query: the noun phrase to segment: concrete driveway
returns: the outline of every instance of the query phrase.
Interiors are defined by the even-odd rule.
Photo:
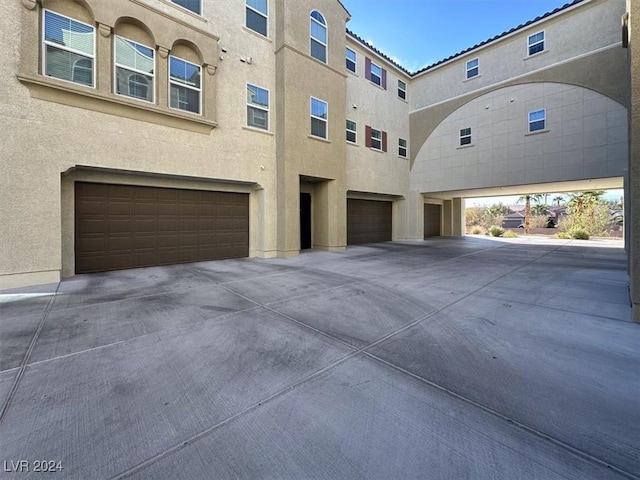
[[[625,255],[620,242],[511,239],[459,238],[350,247],[345,253],[309,252],[288,260],[244,259],[76,276],[56,285],[0,292],[0,398],[4,407],[0,433],[1,478],[121,478],[144,479],[308,478],[359,479],[423,478],[428,479],[593,479],[640,478],[640,326],[630,322]],[[32,471],[45,459],[63,470],[45,474]]]

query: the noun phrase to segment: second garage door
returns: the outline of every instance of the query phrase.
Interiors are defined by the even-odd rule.
[[[249,254],[249,194],[78,182],[75,187],[75,273],[83,273],[168,264],[245,257]]]
[[[357,199],[347,199],[347,243],[351,245],[369,243],[383,242],[392,240],[392,202],[386,201],[363,200]]]

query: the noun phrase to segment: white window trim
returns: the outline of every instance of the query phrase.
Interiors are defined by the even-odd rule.
[[[398,79],[398,98],[399,98],[404,101],[406,101],[407,97],[407,83],[400,79]],[[404,98],[400,96],[400,91],[404,92]],[[404,88],[401,88],[400,83],[402,83],[404,84]]]
[[[309,37],[310,41],[309,46],[309,53],[311,57],[317,60],[326,64],[328,63],[329,54],[328,49],[328,45],[313,36],[311,26],[309,23]],[[311,22],[314,22],[325,29],[325,35],[328,40],[329,37],[328,26],[326,23],[326,17],[319,10],[313,9],[309,14],[309,18]],[[311,55],[312,47],[311,49],[312,41],[316,41],[317,42],[325,47],[325,60],[323,61]],[[319,21],[312,17],[312,12],[316,12],[322,16],[325,20],[325,24],[320,23]]]
[[[255,84],[250,83],[246,82],[245,89],[246,89],[250,86],[256,87],[266,91],[268,96],[268,103],[267,107],[259,106],[248,101],[246,103],[247,107],[251,107],[260,110],[266,111],[267,115],[267,127],[266,129],[252,125],[249,125],[248,119],[249,121],[248,114],[246,117],[246,127],[251,129],[255,129],[263,132],[267,132],[271,131],[270,110],[271,97],[269,89],[261,87]]]
[[[466,81],[477,77],[480,76],[480,70],[479,57],[466,61],[465,66],[466,72],[465,77]],[[469,68],[469,63],[474,61],[477,61],[477,65],[473,67]],[[477,73],[475,75],[469,76],[470,72],[475,69],[477,69]]]
[[[408,142],[406,139],[400,138],[398,140],[398,156],[401,158],[408,158],[409,152]],[[405,154],[404,155],[400,154],[400,149],[404,149],[405,150]],[[401,144],[402,140],[403,142],[404,140],[405,144],[403,147]]]
[[[269,9],[267,0],[266,7],[267,5],[267,10],[266,14],[254,8],[248,4],[246,0],[245,1],[245,27],[251,31],[263,37],[268,38],[269,34],[269,17],[268,13]],[[246,11],[247,8],[251,10],[259,15],[264,17],[266,19],[266,23],[267,31],[265,35],[247,26]]]
[[[377,151],[384,151],[382,150],[383,144],[383,131],[371,127],[371,146],[370,148]],[[378,141],[380,144],[379,148],[374,146],[374,141]],[[381,136],[378,138],[374,137],[374,132],[378,132]]]
[[[354,54],[355,58],[352,60],[347,56],[347,52],[345,50],[345,59],[351,61],[353,61],[354,65],[354,69],[352,70],[348,68],[346,68],[349,72],[353,73],[357,73],[357,52],[353,50],[346,46],[346,50],[348,50]]]
[[[382,88],[382,75],[383,68],[372,61],[371,62],[370,73],[371,79],[370,81],[376,85]],[[375,76],[379,78],[381,83],[377,83],[373,80],[374,76],[373,68],[376,67],[381,70],[380,71],[380,75],[375,74]]]
[[[529,57],[541,54],[545,52],[547,50],[546,45],[546,30],[542,30],[527,36],[527,56]],[[530,48],[535,45],[539,44],[542,43],[543,45],[543,49],[539,52],[538,52],[531,54],[530,52]],[[536,42],[532,44],[529,43],[531,38],[532,37],[539,34],[542,33],[544,38],[540,41]]]
[[[114,79],[114,83],[113,92],[117,95],[143,102],[155,104],[156,76],[155,78],[156,66],[156,56],[154,48],[140,43],[119,35],[113,35],[114,39],[114,46],[113,55],[114,67],[113,71]],[[127,66],[116,63],[116,57],[117,59],[115,42],[117,38],[119,38],[150,49],[154,52],[153,59],[153,73],[149,73]],[[152,89],[152,100],[148,100],[133,96],[121,94],[116,92],[117,78],[117,66],[128,71],[147,77],[152,77],[152,82],[150,86]]]
[[[200,17],[203,17],[203,0],[199,0],[199,7],[200,12],[195,12],[181,5],[180,5],[173,0],[169,0],[171,4],[191,14],[196,15]]]
[[[357,144],[357,122],[354,121],[349,119],[346,119],[346,121],[352,122],[355,126],[356,130],[352,130],[347,127],[346,128],[346,132],[350,132],[354,134],[355,138],[354,142],[347,139],[347,143],[353,144]]]
[[[548,131],[547,124],[546,112],[546,108],[540,108],[542,109],[533,110],[529,111],[527,115],[527,134],[533,134],[540,133]],[[531,121],[530,115],[536,112],[543,112],[545,116],[541,119]],[[545,121],[542,129],[531,130],[531,124],[541,121]]]
[[[328,140],[328,134],[329,132],[328,127],[328,123],[329,111],[328,102],[325,101],[316,97],[311,96],[309,105],[310,107],[310,118],[314,118],[321,121],[325,122],[325,131],[326,137],[321,137],[310,133],[310,137],[314,138],[318,138],[324,140]],[[326,111],[327,119],[319,117],[313,114],[313,100],[323,103],[326,107]]]
[[[459,147],[465,147],[473,145],[473,139],[472,134],[473,136],[473,131],[471,127],[464,127],[459,130]],[[463,135],[462,131],[467,129],[469,130],[469,134],[467,134]],[[469,143],[462,143],[463,139],[465,139],[467,138],[469,139]]]
[[[167,59],[168,64],[168,68],[167,72],[168,76],[168,104],[169,108],[173,110],[177,110],[184,113],[194,115],[203,115],[202,108],[203,95],[202,92],[203,91],[202,86],[203,79],[202,72],[202,66],[189,61],[183,58],[171,55],[169,55]],[[197,67],[200,69],[200,88],[193,87],[179,82],[174,82],[171,80],[170,63],[170,58],[175,58]],[[175,107],[171,107],[171,85],[173,84],[180,86],[185,87],[199,92],[199,103],[198,112],[192,112],[188,110],[180,109]]]
[[[96,89],[96,76],[97,72],[96,63],[96,29],[94,26],[65,15],[59,13],[52,10],[43,9],[42,18],[42,29],[41,33],[42,45],[43,45],[41,54],[42,60],[42,74],[44,77],[87,88]],[[53,14],[81,24],[89,27],[93,29],[93,51],[90,57],[88,57],[86,52],[82,52],[56,43],[45,40],[45,12],[49,12]],[[86,58],[92,58],[92,85],[90,86],[81,83],[46,75],[46,45],[76,54]]]

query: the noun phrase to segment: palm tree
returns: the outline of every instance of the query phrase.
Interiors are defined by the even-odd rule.
[[[531,195],[527,194],[519,198],[517,204],[524,200],[525,202],[525,212],[524,231],[525,235],[529,233],[530,226],[531,210],[531,201],[538,202],[545,196],[541,194],[535,194]]]
[[[552,200],[556,206],[560,206],[561,202],[565,201],[564,200],[564,196],[561,194],[552,199]]]

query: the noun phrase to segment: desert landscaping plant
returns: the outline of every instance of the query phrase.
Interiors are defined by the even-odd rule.
[[[506,238],[517,238],[518,236],[518,234],[511,230],[508,230],[504,232],[503,237]]]
[[[498,237],[502,236],[505,232],[505,231],[502,227],[495,225],[494,225],[489,228],[489,233],[491,236]]]
[[[585,229],[577,227],[569,231],[568,234],[574,239],[585,240],[589,240],[590,237],[588,232]]]
[[[471,228],[470,233],[476,235],[480,235],[484,233],[484,231],[481,227],[476,225]]]

